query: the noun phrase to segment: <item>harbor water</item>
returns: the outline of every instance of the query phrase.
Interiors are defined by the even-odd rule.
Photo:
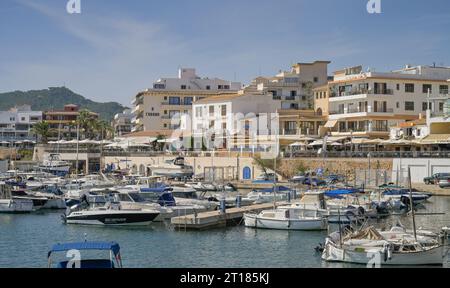
[[[82,241],[86,238],[91,241],[117,241],[121,246],[124,267],[167,268],[209,268],[216,267],[239,268],[272,268],[329,267],[362,267],[357,265],[323,262],[314,249],[319,243],[323,243],[326,236],[326,231],[320,232],[257,230],[241,226],[203,231],[174,231],[168,224],[160,223],[144,228],[93,227],[63,224],[60,217],[63,211],[41,211],[36,213],[19,215],[0,214],[0,267],[47,267],[47,252],[53,244],[74,241]],[[438,215],[416,216],[417,228],[437,230],[444,226],[450,226],[450,215]],[[450,210],[450,197],[432,197],[420,212],[445,212]],[[401,223],[407,227],[412,227],[409,217],[400,216]],[[395,223],[398,216],[393,216],[387,222]]]

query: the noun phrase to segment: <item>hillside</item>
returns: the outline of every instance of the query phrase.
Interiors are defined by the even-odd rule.
[[[32,109],[36,111],[41,111],[62,109],[67,104],[74,104],[78,105],[83,109],[87,109],[99,113],[101,118],[110,121],[116,113],[122,112],[126,107],[116,102],[99,103],[85,98],[64,87],[53,87],[43,90],[19,91],[0,93],[0,111],[8,110],[12,107],[19,105],[24,105],[26,104],[31,105]]]

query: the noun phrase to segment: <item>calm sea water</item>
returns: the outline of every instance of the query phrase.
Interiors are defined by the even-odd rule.
[[[60,219],[61,212],[40,212],[26,215],[12,215],[0,214],[0,267],[47,267],[47,252],[52,245],[59,242],[83,241],[86,233],[88,240],[109,241],[117,241],[121,246],[124,267],[143,267],[156,268],[161,267],[182,268],[227,267],[231,268],[248,267],[256,268],[283,267],[352,267],[348,264],[332,264],[321,261],[320,255],[315,253],[314,249],[319,243],[324,241],[327,232],[278,231],[270,230],[258,230],[242,227],[235,227],[205,231],[174,231],[161,224],[146,228],[93,227],[89,226],[63,225]],[[450,215],[439,215],[437,216],[417,216],[418,227],[438,229],[443,226],[450,226]],[[450,197],[433,197],[422,212],[448,212],[450,207]],[[409,218],[402,217],[401,221],[406,226],[411,225]],[[390,222],[396,221],[391,217]]]

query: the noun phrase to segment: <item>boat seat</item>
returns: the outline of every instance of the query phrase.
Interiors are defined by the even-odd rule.
[[[80,268],[83,269],[102,269],[115,268],[114,263],[113,261],[105,259],[95,259],[91,260],[82,260],[80,264]],[[67,267],[68,261],[64,261],[59,263],[58,262],[57,268],[62,269],[67,269]]]

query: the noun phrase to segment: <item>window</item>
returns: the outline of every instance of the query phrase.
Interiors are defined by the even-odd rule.
[[[167,110],[164,110],[164,114],[167,115]]]
[[[432,85],[430,84],[423,84],[423,93],[428,93],[428,90],[431,94],[432,90]]]
[[[304,101],[306,100],[306,96],[304,94],[302,97],[303,102]]]
[[[412,111],[416,110],[414,108],[414,102],[410,101],[406,101],[405,104],[405,110],[408,111]]]
[[[273,96],[277,96],[277,91],[275,90],[270,90],[267,92],[272,93]]]
[[[21,121],[25,121],[25,117],[21,117]]]
[[[400,102],[396,102],[396,108],[399,109],[400,107]]]
[[[297,96],[297,91],[293,90],[290,92],[290,96],[293,97]]]
[[[414,84],[408,83],[406,84],[405,85],[405,92],[408,93],[414,93]]]
[[[222,130],[226,130],[227,128],[227,123],[225,122],[223,123],[222,124]]]
[[[180,97],[169,97],[169,104],[172,105],[180,105]]]
[[[209,112],[210,116],[213,116],[214,114],[214,106],[209,106]]]
[[[230,85],[224,85],[224,89],[227,90],[229,90],[230,89]]]
[[[202,117],[202,107],[196,107],[195,109],[195,113],[196,117]]]
[[[221,108],[221,114],[222,116],[226,116],[227,112],[227,108],[226,105],[222,105]]]
[[[192,105],[193,99],[193,97],[185,97],[184,100],[184,105]]]
[[[165,127],[163,128],[167,128],[167,124],[162,125]]]
[[[319,82],[319,78],[318,77],[314,77],[313,81],[316,83]]]
[[[315,99],[319,99],[319,93],[315,93]]]
[[[185,85],[181,85],[181,89],[184,90],[186,90],[187,86]]]
[[[206,88],[206,90],[210,90],[211,89],[210,85],[207,85]]]
[[[399,90],[400,90],[400,84],[396,84],[396,89]]]
[[[167,96],[164,96],[164,100],[167,100]]]
[[[154,89],[165,89],[165,84],[155,84],[153,85]]]
[[[169,111],[169,116],[172,118],[176,115],[180,113],[180,112],[176,110],[173,110]]]
[[[427,102],[423,102],[422,105],[422,110],[425,111],[427,110]],[[431,110],[432,105],[433,104],[429,103],[429,110]]]
[[[439,93],[442,94],[448,94],[449,88],[449,86],[447,85],[440,85],[439,89]]]
[[[218,89],[221,90],[223,89],[223,85],[218,85]]]
[[[444,103],[442,102],[439,103],[439,108],[438,112],[443,112],[444,108]]]
[[[215,122],[213,119],[211,122],[210,120],[209,127],[210,128],[214,128],[215,124]]]
[[[286,77],[284,80],[285,83],[298,83],[299,79],[294,77]]]

